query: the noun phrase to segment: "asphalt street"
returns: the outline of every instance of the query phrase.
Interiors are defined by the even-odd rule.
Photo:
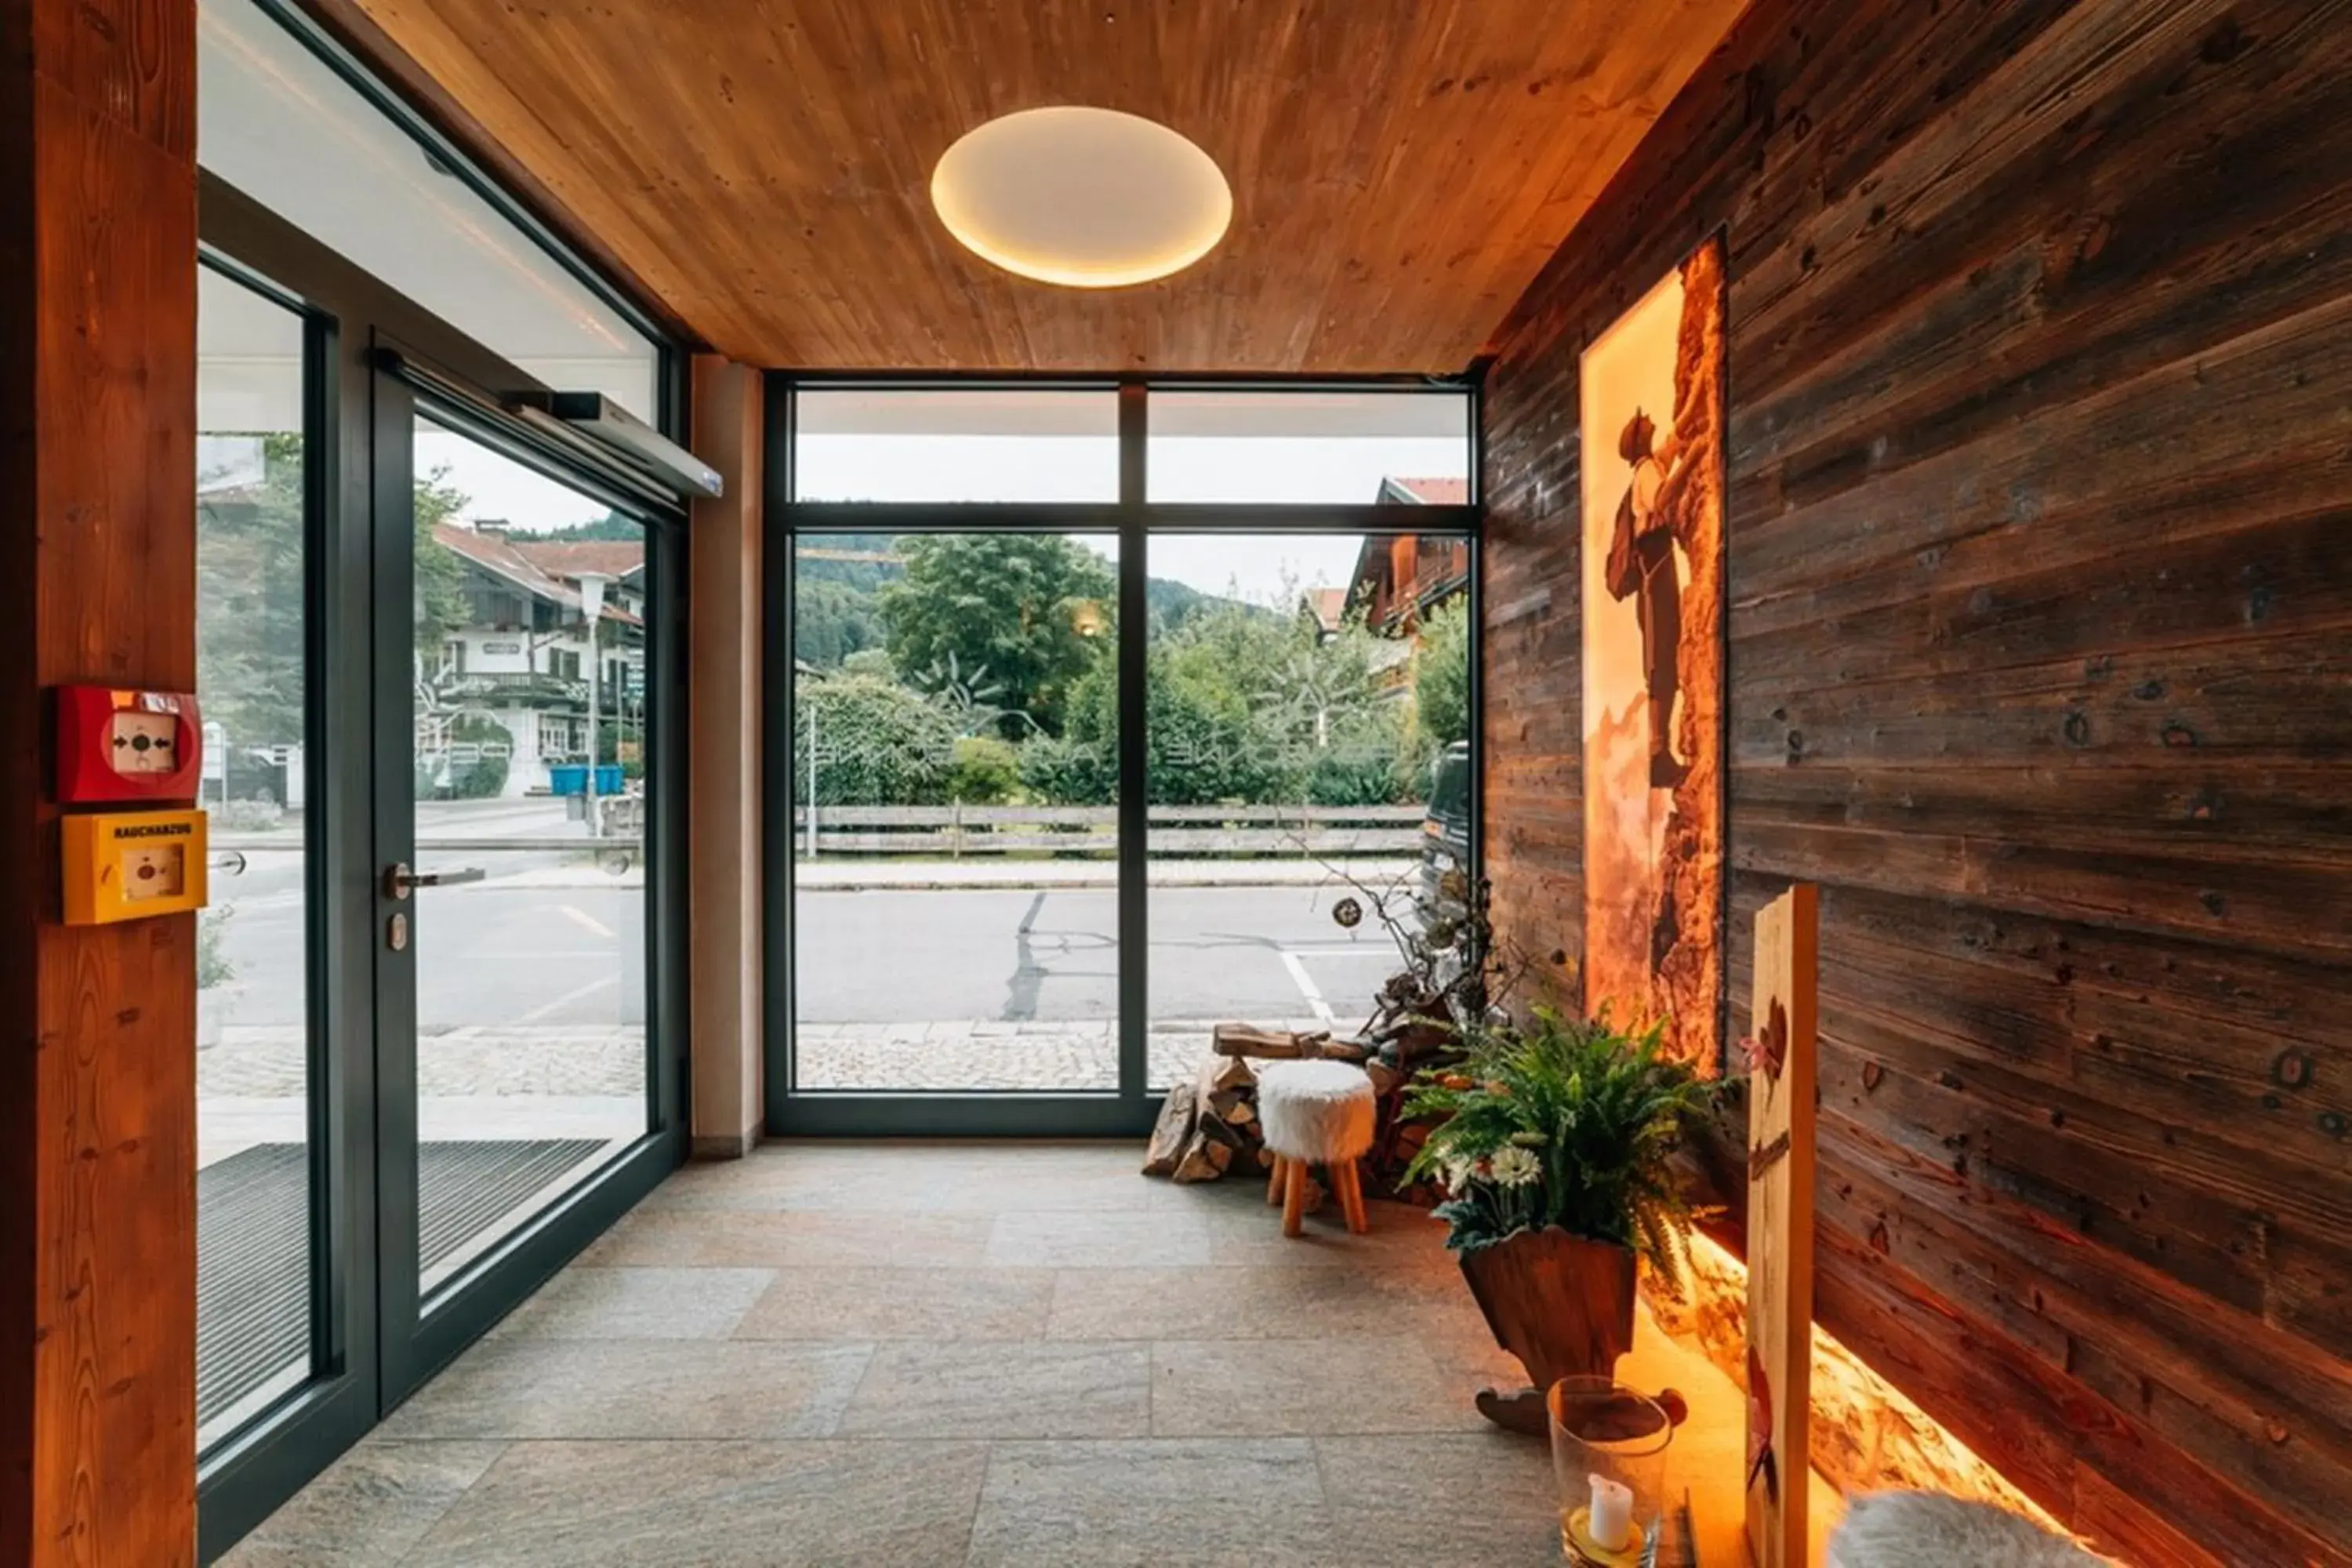
[[[805,890],[799,899],[795,954],[801,1018],[814,1023],[1089,1020],[1115,1017],[1118,980],[1116,897],[1109,889],[933,889]],[[431,849],[429,837],[563,830],[544,803],[515,803],[500,811],[487,806],[429,823],[419,866],[481,868],[483,882],[419,890],[411,903],[422,1028],[643,1022],[644,893],[640,878],[602,867],[560,839],[532,849]],[[1377,985],[1397,966],[1394,948],[1373,922],[1343,931],[1329,916],[1342,888],[1160,888],[1150,895],[1150,1011],[1154,1019],[1333,1016],[1342,1026],[1360,1022]],[[299,851],[246,836],[241,871],[216,872],[213,891],[237,1026],[300,1023],[303,936]]]

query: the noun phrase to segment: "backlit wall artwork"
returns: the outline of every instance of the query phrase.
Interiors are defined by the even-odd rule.
[[[1702,246],[1584,351],[1580,370],[1584,823],[1584,1004],[1590,1012],[1606,1005],[1621,1026],[1664,1020],[1671,1054],[1721,1071],[1724,894],[1724,261],[1720,237]]]

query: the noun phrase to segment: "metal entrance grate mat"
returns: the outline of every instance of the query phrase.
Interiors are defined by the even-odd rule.
[[[310,1342],[309,1150],[303,1144],[274,1143],[251,1147],[198,1172],[198,1422],[207,1422],[287,1366],[306,1357]],[[429,1269],[490,1229],[538,1191],[605,1146],[599,1139],[430,1142],[420,1146],[420,1267]]]

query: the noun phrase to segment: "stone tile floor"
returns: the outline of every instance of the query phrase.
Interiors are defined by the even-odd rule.
[[[725,1565],[1230,1564],[1500,1568],[1559,1561],[1546,1447],[1489,1428],[1470,1403],[1483,1383],[1514,1381],[1425,1214],[1376,1204],[1370,1236],[1349,1237],[1330,1211],[1288,1241],[1252,1181],[1180,1188],[1141,1178],[1127,1144],[772,1143],[746,1161],[683,1170],[231,1554],[232,1568],[509,1564]],[[1621,1375],[1693,1394],[1692,1462],[1738,1476],[1738,1393],[1646,1325]],[[1738,1561],[1719,1524],[1708,1561]]]

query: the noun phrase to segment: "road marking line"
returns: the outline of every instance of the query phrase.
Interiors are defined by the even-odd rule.
[[[513,1022],[530,1023],[548,1016],[561,1009],[604,989],[618,984],[618,976],[607,975],[591,982],[572,992],[518,1015]]]
[[[1336,1025],[1336,1016],[1314,982],[1297,954],[1285,948],[1280,955],[1290,974],[1319,1021],[1328,1026]]]
[[[614,931],[584,911],[572,905],[566,904],[554,907],[561,912],[589,931],[600,937],[610,939],[615,936]]]

